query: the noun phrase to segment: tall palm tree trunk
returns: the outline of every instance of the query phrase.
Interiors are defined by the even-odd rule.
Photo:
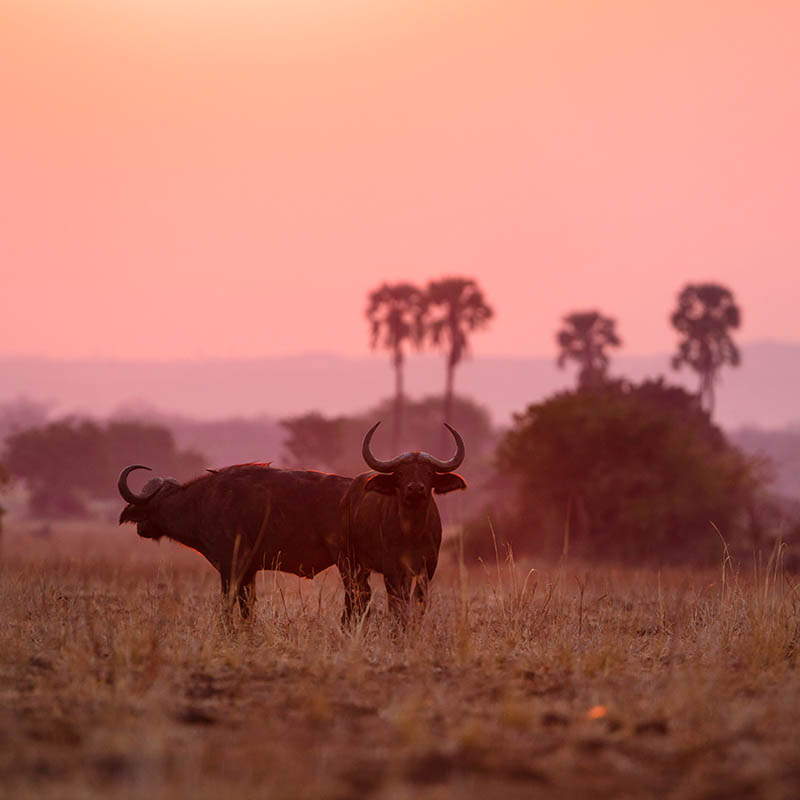
[[[446,379],[443,408],[444,421],[452,425],[454,424],[453,415],[454,384],[454,378],[455,364],[449,357],[446,368]],[[440,447],[446,449],[449,439],[446,429],[442,428]]]
[[[397,352],[394,359],[395,375],[394,421],[393,430],[393,452],[398,453],[401,443],[403,432],[404,402],[403,363],[402,353]]]
[[[444,420],[452,424],[454,385],[454,376],[455,364],[448,362],[446,369],[446,381],[444,399]]]
[[[715,404],[715,375],[712,371],[701,372],[700,399],[700,405],[705,408],[709,415],[713,415]]]
[[[449,334],[451,348],[448,356],[446,368],[446,378],[444,404],[444,420],[450,424],[454,424],[452,417],[453,413],[454,377],[454,372],[459,356],[457,348],[458,336],[458,318],[453,307],[451,306],[448,320]],[[445,431],[441,439],[446,440]]]

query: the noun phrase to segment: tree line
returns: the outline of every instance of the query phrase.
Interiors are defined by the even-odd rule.
[[[196,451],[179,449],[170,430],[160,425],[134,421],[116,421],[100,424],[92,420],[68,417],[39,426],[16,431],[7,437],[3,460],[10,476],[24,480],[30,491],[28,503],[32,515],[42,517],[81,517],[87,515],[87,499],[111,499],[117,496],[115,477],[122,463],[155,463],[166,473],[181,479],[188,479],[198,474],[206,465],[204,457]]]
[[[455,369],[470,351],[470,334],[487,326],[495,314],[475,279],[463,277],[447,277],[429,282],[424,289],[408,282],[384,283],[369,292],[366,313],[369,324],[369,342],[372,349],[380,347],[388,351],[395,374],[393,424],[393,445],[395,450],[403,436],[405,394],[404,387],[404,368],[408,346],[418,350],[429,343],[446,351],[446,373],[442,409],[444,419],[452,421]],[[671,360],[672,368],[679,369],[686,364],[699,378],[698,401],[712,414],[715,406],[715,388],[723,365],[738,366],[741,355],[730,333],[741,325],[741,312],[729,288],[716,283],[686,284],[677,296],[677,305],[669,319],[679,336],[677,351]],[[556,334],[558,367],[563,367],[571,361],[578,362],[578,388],[596,387],[606,381],[610,362],[609,349],[621,347],[622,342],[616,330],[616,320],[596,310],[568,312]]]
[[[729,288],[715,283],[686,284],[669,319],[679,338],[671,363],[673,370],[687,366],[699,376],[696,394],[660,380],[637,383],[609,376],[610,351],[623,345],[613,318],[594,309],[566,314],[556,334],[558,367],[577,363],[577,388],[546,398],[514,416],[512,427],[501,437],[482,478],[484,495],[490,499],[482,513],[473,514],[465,529],[464,549],[468,555],[490,557],[497,540],[518,551],[565,555],[570,551],[589,558],[700,560],[715,558],[721,535],[734,546],[759,545],[763,540],[765,515],[775,517],[776,504],[763,495],[764,469],[731,444],[712,419],[721,368],[740,364],[740,354],[731,334],[740,326],[741,312]],[[402,437],[404,343],[436,342],[447,323],[460,331],[459,344],[448,353],[446,387],[442,407],[444,419],[460,424],[452,415],[453,370],[468,349],[468,334],[490,321],[491,313],[484,313],[478,326],[465,308],[454,303],[426,329],[426,294],[407,284],[383,285],[370,294],[367,315],[371,323],[371,345],[388,348],[398,375],[395,385],[395,439]],[[797,519],[785,529],[800,539],[800,526]],[[473,295],[487,308],[482,292],[472,280]],[[302,417],[289,421],[297,435],[302,430]],[[497,523],[490,536],[486,529],[492,518]],[[465,325],[453,324],[463,313]]]
[[[679,293],[670,321],[680,337],[672,368],[687,365],[698,374],[699,386],[695,395],[661,380],[637,384],[609,376],[610,351],[622,345],[614,319],[596,310],[567,313],[556,333],[557,365],[578,364],[576,388],[538,401],[516,415],[506,432],[493,431],[488,413],[474,402],[454,395],[454,373],[469,350],[471,335],[486,326],[495,314],[474,278],[449,277],[417,287],[409,283],[382,284],[368,294],[366,311],[370,347],[387,349],[395,375],[394,397],[361,413],[332,417],[313,412],[282,420],[288,466],[319,468],[350,475],[364,470],[358,450],[364,432],[375,419],[391,420],[392,452],[435,439],[443,418],[457,425],[468,443],[470,457],[465,473],[472,488],[462,507],[469,515],[464,544],[467,554],[490,556],[487,519],[494,518],[497,537],[519,552],[556,553],[565,548],[586,556],[643,559],[664,554],[691,560],[709,554],[709,519],[732,540],[742,541],[760,526],[753,520],[764,506],[758,497],[763,480],[757,465],[742,455],[713,423],[714,389],[722,366],[739,364],[739,354],[730,332],[740,325],[741,313],[728,289],[717,284],[689,284]],[[66,419],[18,430],[7,438],[3,462],[11,475],[25,480],[30,489],[30,511],[40,516],[85,515],[87,498],[113,498],[113,477],[121,463],[158,463],[160,471],[183,480],[207,467],[200,453],[180,450],[167,427],[145,423],[113,421],[105,425],[78,419]],[[411,400],[404,395],[403,372],[408,350],[431,345],[445,352],[445,395]]]

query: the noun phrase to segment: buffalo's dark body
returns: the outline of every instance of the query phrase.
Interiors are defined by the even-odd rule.
[[[436,570],[442,535],[441,521],[433,496],[467,488],[464,480],[453,472],[463,461],[465,453],[464,442],[456,430],[446,423],[456,442],[456,453],[446,462],[420,451],[406,452],[387,460],[378,459],[371,450],[371,441],[380,421],[368,431],[362,443],[362,455],[367,465],[376,472],[361,474],[352,481],[341,503],[342,529],[345,549],[340,568],[345,586],[345,616],[365,607],[370,598],[369,573],[375,571],[383,573],[391,610],[401,618],[406,618],[414,582],[414,595],[424,609],[430,582]]]
[[[165,536],[199,551],[220,573],[222,588],[226,594],[232,586],[237,590],[242,612],[247,614],[254,599],[254,577],[260,569],[276,569],[310,578],[338,561],[343,548],[339,511],[340,502],[351,482],[352,478],[312,471],[275,469],[266,465],[251,464],[229,467],[198,478],[183,485],[166,482],[146,501],[126,505],[119,522],[136,522],[140,537],[155,539]]]
[[[370,596],[369,577],[371,571],[383,573],[392,610],[405,617],[416,578],[415,596],[423,601],[438,561],[443,527],[432,495],[467,488],[462,478],[452,472],[464,459],[464,444],[459,434],[447,424],[457,443],[456,454],[447,462],[420,451],[404,453],[388,461],[381,461],[372,454],[369,444],[379,422],[367,432],[362,447],[363,458],[376,473],[365,473],[354,479],[315,471],[274,469],[267,464],[238,465],[215,471],[182,485],[172,478],[151,478],[137,495],[126,485],[131,471],[150,468],[135,464],[122,470],[118,480],[119,493],[127,502],[119,521],[136,523],[139,536],[156,540],[164,536],[200,551],[219,572],[223,594],[235,589],[243,615],[248,615],[255,598],[255,574],[262,569],[277,569],[309,578],[336,563],[345,586],[345,619],[365,608]]]
[[[442,526],[438,510],[429,492],[418,502],[408,505],[395,495],[382,494],[371,488],[370,482],[375,476],[372,472],[356,476],[342,500],[342,528],[344,537],[346,558],[341,569],[346,592],[346,616],[354,609],[363,610],[370,597],[368,578],[371,570],[383,574],[390,607],[396,614],[404,615],[410,599],[412,584],[416,578],[415,596],[419,601],[425,602],[429,582],[436,571],[442,536]]]

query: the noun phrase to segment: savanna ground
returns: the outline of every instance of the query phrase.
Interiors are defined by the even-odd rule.
[[[17,798],[118,797],[454,798],[519,797],[797,797],[800,790],[800,631],[800,589],[775,558],[767,564],[733,565],[722,559],[715,571],[635,571],[582,565],[496,564],[465,569],[455,558],[440,568],[429,612],[403,632],[384,613],[385,597],[379,594],[374,614],[350,631],[340,629],[341,587],[333,570],[311,582],[262,572],[255,620],[224,622],[215,574],[200,556],[177,546],[139,541],[133,530],[60,526],[48,540],[11,526],[0,558],[0,795]]]

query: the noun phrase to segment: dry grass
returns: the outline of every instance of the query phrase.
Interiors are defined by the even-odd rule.
[[[18,529],[6,537],[0,568],[0,794],[15,798],[138,797],[457,798],[560,796],[796,797],[800,778],[798,743],[800,589],[776,562],[736,572],[727,561],[713,574],[574,568],[535,570],[505,564],[485,570],[443,565],[428,614],[404,633],[384,615],[382,595],[374,614],[351,632],[338,628],[341,588],[334,572],[310,582],[266,573],[260,583],[259,610],[253,623],[224,623],[215,575],[200,557],[186,550],[138,541],[132,531],[109,530],[58,530],[52,540],[36,540]]]

